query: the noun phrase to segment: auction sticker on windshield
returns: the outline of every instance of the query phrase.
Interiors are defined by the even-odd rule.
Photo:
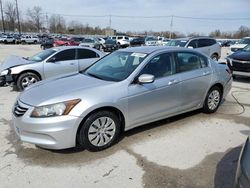
[[[144,58],[147,54],[141,53],[132,53],[131,56],[140,57],[140,58]]]

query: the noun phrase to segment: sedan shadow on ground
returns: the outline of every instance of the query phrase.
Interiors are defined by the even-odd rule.
[[[230,150],[227,152],[226,153],[219,162],[216,167],[216,170],[214,180],[214,187],[217,188],[233,188],[235,177],[237,166],[238,159],[241,151],[242,146],[240,146]]]

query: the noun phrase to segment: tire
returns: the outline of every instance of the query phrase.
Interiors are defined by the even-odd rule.
[[[206,113],[212,113],[216,112],[220,104],[222,97],[222,93],[221,89],[217,86],[215,86],[211,88],[208,92],[204,102],[203,108],[203,112]]]
[[[100,151],[107,148],[111,146],[117,142],[119,137],[121,124],[120,121],[117,116],[113,112],[109,111],[97,111],[89,116],[84,123],[81,128],[79,132],[78,131],[77,139],[80,146],[85,148],[90,151]]]
[[[39,76],[31,72],[27,72],[22,74],[18,77],[17,82],[17,89],[20,91],[24,90],[27,87],[39,81],[40,81],[40,80]]]
[[[26,42],[25,41],[21,41],[21,44],[26,44]]]
[[[218,61],[219,59],[217,55],[215,54],[214,53],[211,57],[212,60]]]

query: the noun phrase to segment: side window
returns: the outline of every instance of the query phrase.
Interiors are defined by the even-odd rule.
[[[121,36],[119,36],[118,39],[119,40],[123,39],[123,37]]]
[[[193,40],[188,44],[188,48],[190,46],[194,48],[197,48],[197,42],[199,41],[195,40]]]
[[[179,52],[178,54],[177,52],[178,68],[178,72],[183,72],[190,71],[194,70],[199,69],[202,67],[201,64],[200,60],[200,56],[197,55],[192,53],[184,52]]]
[[[155,76],[155,78],[159,78],[174,74],[175,72],[175,62],[172,54],[170,53],[165,53],[160,55],[159,55],[155,57],[151,60],[150,61],[143,69],[141,73],[142,74],[151,74]]]
[[[217,42],[213,39],[199,39],[198,42],[198,47],[203,47],[210,46],[216,43]]]
[[[58,53],[54,56],[56,60],[57,61],[61,61],[74,60],[75,58],[75,49],[67,49],[69,50],[65,50]]]
[[[100,56],[95,52],[91,50],[85,49],[78,49],[78,58],[76,59],[83,59],[92,58],[96,58]]]

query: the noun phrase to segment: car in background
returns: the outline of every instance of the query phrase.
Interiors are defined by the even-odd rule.
[[[141,46],[145,45],[145,37],[139,37],[132,39],[130,42],[130,46],[133,46],[131,47],[136,46]]]
[[[149,36],[145,37],[145,45],[148,46],[158,46],[159,45],[157,37],[152,36]]]
[[[250,44],[250,37],[245,37],[243,38],[239,41],[239,42],[235,44],[230,46],[230,54],[231,54],[237,51],[238,50],[242,49],[249,44]]]
[[[232,81],[232,77],[228,69],[227,65],[217,63],[201,53],[190,49],[181,48],[157,47],[145,47],[122,48],[100,59],[86,70],[74,75],[64,77],[38,83],[28,88],[20,94],[13,108],[13,123],[15,132],[22,141],[32,143],[44,148],[55,149],[60,149],[69,148],[77,146],[83,147],[91,151],[97,151],[105,149],[109,147],[117,142],[121,133],[136,127],[165,118],[197,109],[202,109],[207,113],[212,113],[216,111],[224,98],[228,93],[231,87]]]
[[[129,46],[130,44],[129,37],[127,36],[111,36],[113,37],[109,37],[109,39],[116,40],[118,45],[123,48],[125,48]]]
[[[52,48],[54,45],[54,38],[47,38],[45,39],[41,42],[41,43],[40,47],[44,50],[50,48]]]
[[[0,43],[2,43],[6,44],[11,43],[15,44],[16,39],[12,36],[8,35],[2,35],[0,38]]]
[[[35,44],[39,42],[39,38],[36,36],[32,36],[26,35],[28,36],[22,36],[21,39],[21,43],[24,44]]]
[[[250,45],[248,45],[243,48],[243,49],[237,51],[230,55],[225,59],[227,59],[227,63],[230,69],[232,70],[233,74],[234,77],[239,76],[246,76],[250,77]]]
[[[116,40],[109,39],[108,38],[102,46],[103,51],[106,52],[112,52],[119,49],[119,45],[117,44]]]
[[[101,49],[101,45],[98,40],[99,39],[93,38],[87,38],[83,39],[79,45],[79,46],[86,47],[94,48],[99,50]]]
[[[19,91],[23,90],[27,87],[39,81],[63,74],[76,73],[85,69],[89,66],[93,64],[97,59],[105,55],[104,53],[97,50],[90,48],[65,46],[63,47],[51,48],[40,52],[33,56],[28,58],[24,58],[16,56],[11,56],[6,59],[1,65],[0,72],[0,85],[2,86],[6,83],[14,83]]]
[[[250,146],[249,137],[248,137],[245,142],[241,150],[241,152],[238,161],[236,173],[235,177],[234,188],[249,188],[250,186]]]
[[[54,41],[53,46],[55,47],[64,46],[68,46],[69,42],[69,39],[64,37],[60,38],[55,38]]]
[[[184,38],[174,39],[168,42],[167,46],[175,46],[180,47],[191,48],[201,52],[205,54],[214,60],[218,61],[221,55],[221,47],[219,43],[214,39],[210,37],[192,37],[190,38]]]

